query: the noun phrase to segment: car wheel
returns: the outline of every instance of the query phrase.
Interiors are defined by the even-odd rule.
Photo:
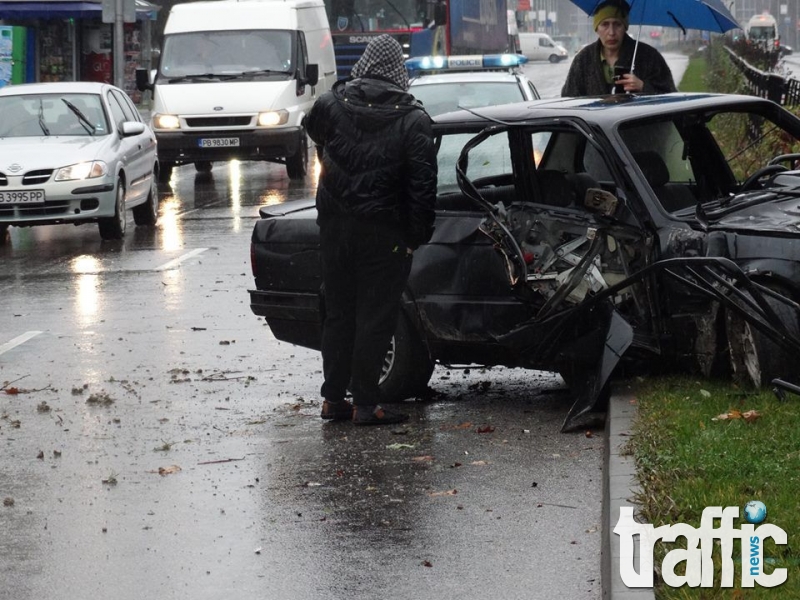
[[[198,161],[194,163],[196,171],[200,173],[207,173],[211,172],[213,166],[211,161]]]
[[[291,156],[286,157],[286,166],[287,174],[290,179],[300,179],[304,178],[307,172],[308,162],[308,139],[305,130],[301,130],[300,147],[297,153]]]
[[[152,226],[156,225],[158,217],[158,206],[159,202],[157,182],[155,177],[152,177],[150,189],[146,202],[133,208],[134,221],[137,226]]]
[[[158,174],[158,181],[162,183],[166,183],[170,180],[174,166],[173,163],[160,162],[160,168]]]
[[[100,235],[103,240],[117,240],[123,238],[126,230],[126,213],[124,201],[125,197],[125,188],[122,180],[118,178],[115,207],[115,212],[114,216],[99,219],[98,223]]]
[[[774,378],[784,378],[796,373],[796,361],[786,352],[762,334],[759,330],[737,314],[730,310],[726,316],[726,331],[730,352],[731,367],[735,379],[739,382],[756,388],[767,387]],[[781,321],[786,332],[797,337],[800,333],[800,327],[797,316],[791,308],[765,295],[767,302]]]
[[[559,62],[560,58],[556,55],[554,54],[549,56],[549,62],[554,63],[555,63]]]
[[[434,363],[430,358],[427,349],[405,315],[401,313],[389,350],[384,359],[379,385],[383,402],[399,402],[424,392],[426,388],[434,369]]]

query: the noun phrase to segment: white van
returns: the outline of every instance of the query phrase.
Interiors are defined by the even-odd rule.
[[[231,159],[260,160],[284,164],[291,179],[303,178],[307,171],[309,141],[302,122],[318,96],[331,88],[336,79],[336,64],[323,0],[213,0],[178,4],[171,9],[164,30],[164,38],[157,69],[152,73],[137,69],[137,87],[153,90],[152,127],[157,137],[161,180],[168,180],[173,166],[192,162],[200,173],[210,171],[213,162]]]
[[[537,60],[549,60],[552,64],[568,58],[568,51],[561,45],[557,43],[546,33],[530,32],[519,32],[519,38],[520,48],[522,54],[532,61]]]

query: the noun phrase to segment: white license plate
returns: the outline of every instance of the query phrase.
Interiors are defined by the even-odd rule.
[[[234,147],[239,146],[239,138],[203,138],[198,140],[199,146],[203,148]]]
[[[15,204],[40,204],[45,202],[45,194],[44,190],[21,190],[17,191],[0,191],[0,205]]]

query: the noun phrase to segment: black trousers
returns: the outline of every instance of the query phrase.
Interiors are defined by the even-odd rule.
[[[409,275],[412,259],[399,233],[388,226],[344,217],[328,218],[320,224],[320,236],[325,305],[321,350],[322,350],[324,382],[320,391],[324,399],[331,401],[343,400],[349,386],[354,404],[365,405],[379,404],[381,400],[378,385],[382,364],[399,317],[400,301]]]

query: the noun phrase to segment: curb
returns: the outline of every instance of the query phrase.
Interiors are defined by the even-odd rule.
[[[655,600],[654,590],[650,588],[629,588],[623,583],[619,572],[620,538],[611,531],[619,519],[620,506],[635,506],[634,495],[639,489],[636,479],[636,467],[632,456],[624,453],[624,447],[630,438],[632,422],[636,412],[635,396],[630,385],[622,382],[614,386],[610,399],[606,420],[606,440],[604,456],[604,469],[601,556],[601,576],[604,598],[612,600]],[[638,570],[638,537],[635,542],[636,566]]]

